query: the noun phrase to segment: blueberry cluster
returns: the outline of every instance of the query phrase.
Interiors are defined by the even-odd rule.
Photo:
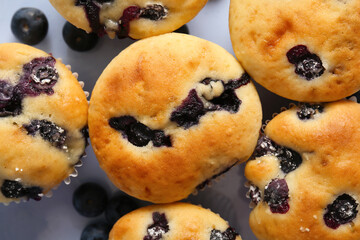
[[[310,52],[305,45],[297,45],[290,49],[286,54],[288,61],[295,66],[295,73],[301,77],[306,79],[307,80],[311,80],[320,76],[324,73],[325,69],[322,64],[321,60],[317,55]]]
[[[166,217],[165,213],[154,212],[152,215],[153,220],[153,224],[150,225],[147,229],[147,235],[142,239],[145,240],[160,240],[165,233],[169,231],[169,227],[167,218]]]
[[[42,199],[41,198],[40,194],[42,193],[43,189],[40,187],[35,186],[31,187],[24,187],[21,183],[20,181],[8,180],[4,180],[4,181],[1,187],[1,191],[3,195],[7,198],[19,198],[26,197],[29,199],[33,199],[38,201]]]
[[[237,238],[235,237],[239,235],[240,234],[236,233],[235,229],[229,227],[223,232],[219,231],[221,230],[213,229],[211,232],[210,236],[210,240],[234,240]]]
[[[302,103],[301,105],[300,103],[299,109],[297,112],[297,117],[298,115],[299,119],[304,120],[313,119],[315,114],[322,113],[324,109],[324,107],[322,104],[318,104]]]

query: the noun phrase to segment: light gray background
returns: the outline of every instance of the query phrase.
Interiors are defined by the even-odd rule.
[[[45,198],[39,202],[31,201],[19,204],[13,203],[8,206],[0,206],[0,240],[18,240],[22,239],[39,240],[78,240],[84,227],[88,224],[99,219],[104,219],[103,215],[96,218],[86,218],[79,215],[72,206],[72,195],[75,189],[84,182],[95,181],[104,186],[110,195],[117,191],[105,174],[99,167],[90,145],[87,149],[88,156],[84,161],[84,165],[79,170],[78,178],[73,178],[70,185],[61,184],[53,193],[52,198]],[[111,40],[106,37],[102,38],[93,50],[81,53],[68,48],[62,37],[62,28],[65,21],[54,9],[47,0],[0,0],[0,43],[9,42],[17,42],[10,29],[11,18],[15,11],[22,7],[35,7],[42,10],[47,16],[49,23],[49,30],[45,39],[39,44],[34,46],[52,54],[57,58],[61,57],[64,63],[72,65],[72,70],[79,73],[79,80],[85,82],[85,90],[90,92],[102,71],[111,60],[122,50],[134,41],[129,39],[117,39]],[[244,240],[256,240],[248,225],[249,201],[245,197],[246,189],[243,185],[245,181],[243,174],[244,164],[233,168],[209,188],[190,198],[191,202],[200,204],[213,210],[229,221],[232,226],[239,232]],[[230,0],[210,0],[205,7],[188,25],[191,34],[211,41],[218,44],[233,54],[228,28],[228,12]],[[264,119],[269,119],[273,112],[278,112],[281,106],[287,106],[289,102],[269,92],[257,85],[264,110]]]

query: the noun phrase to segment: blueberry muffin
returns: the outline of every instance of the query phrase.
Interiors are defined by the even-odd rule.
[[[172,240],[185,240],[189,239],[204,240],[241,240],[241,238],[234,228],[230,227],[227,222],[218,215],[207,209],[187,203],[170,203],[172,204],[154,205],[141,208],[127,214],[118,220],[112,229],[109,236],[109,240],[134,240],[138,239],[149,240],[163,239]]]
[[[115,185],[130,195],[145,200],[158,203],[173,202],[184,198],[197,189],[201,189],[212,179],[225,172],[237,163],[247,160],[255,147],[261,125],[262,112],[258,94],[248,75],[241,67],[234,57],[218,45],[193,36],[177,33],[171,33],[144,39],[133,44],[119,54],[106,68],[98,80],[92,94],[89,110],[89,124],[90,138],[96,155],[101,166]]]
[[[360,216],[358,216],[360,196],[360,164],[360,107],[358,103],[347,100],[342,100],[337,102],[320,104],[303,104],[292,108],[281,113],[272,119],[267,125],[264,132],[259,139],[254,155],[254,159],[248,162],[245,169],[245,174],[250,183],[250,189],[248,193],[254,207],[250,215],[250,226],[259,240],[317,239],[336,240],[340,239],[355,240],[360,239]]]
[[[121,38],[129,36],[135,39],[139,39],[147,37],[171,32],[179,28],[196,16],[199,11],[203,8],[208,0],[164,0],[152,2],[140,0],[49,0],[50,2],[64,18],[77,27],[83,29],[88,32],[92,32],[96,33],[100,36],[107,34],[111,38],[117,37]]]
[[[87,112],[88,104],[84,93],[77,80],[65,65],[51,55],[32,47],[16,43],[5,43],[0,45],[0,140],[0,184],[1,188],[0,195],[0,201],[5,203],[24,198],[38,200],[51,189],[59,184],[74,171],[74,166],[85,151],[86,139]]]
[[[352,1],[313,1],[309,0],[303,1],[270,1],[231,0],[230,9],[230,30],[232,43],[236,56],[249,74],[259,83],[269,90],[283,97],[304,102],[322,102],[338,100],[354,93],[360,89],[360,71],[358,67],[360,63],[360,40],[357,35],[360,30],[360,1],[356,0]]]

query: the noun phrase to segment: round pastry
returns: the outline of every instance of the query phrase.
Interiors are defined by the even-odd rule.
[[[0,139],[0,184],[1,188],[0,195],[0,202],[8,202],[22,198],[40,200],[41,196],[60,183],[67,177],[74,172],[74,166],[83,154],[86,146],[87,102],[84,92],[77,80],[65,65],[51,55],[32,47],[16,43],[5,43],[0,45]]]
[[[130,195],[145,200],[158,203],[173,202],[184,198],[197,189],[201,189],[213,178],[225,172],[237,163],[247,160],[255,147],[261,125],[262,112],[258,94],[250,79],[233,56],[216,44],[190,35],[175,33],[170,33],[136,42],[120,53],[105,69],[95,85],[90,102],[89,113],[89,129],[91,142],[101,167],[116,186]]]
[[[357,35],[360,30],[360,0],[348,1],[290,1],[286,2],[280,1],[269,2],[264,0],[259,1],[243,0],[231,0],[229,21],[231,38],[235,54],[248,73],[259,83],[269,90],[283,97],[304,102],[322,102],[338,100],[354,93],[360,89],[360,41]]]
[[[203,8],[208,0],[163,0],[155,2],[150,2],[142,0],[49,0],[50,2],[64,18],[77,27],[89,32],[94,32],[101,36],[107,34],[113,39],[116,35],[120,38],[129,36],[135,39],[139,39],[147,37],[171,32],[179,28],[196,16],[199,11]]]
[[[360,165],[360,104],[347,100],[323,104],[303,104],[298,107],[294,107],[279,114],[268,123],[263,134],[259,139],[254,155],[255,159],[248,162],[245,169],[245,175],[250,182],[249,196],[255,206],[250,215],[250,226],[259,240],[317,239],[336,240],[340,239],[355,240],[360,239],[360,219],[358,215],[360,196]]]
[[[197,240],[241,240],[241,238],[234,228],[230,227],[227,222],[218,215],[207,209],[192,204],[190,203],[175,203],[159,205],[153,205],[141,208],[127,214],[118,220],[112,229],[109,236],[109,240],[132,240],[136,239],[153,240],[157,239],[178,240],[196,239]]]

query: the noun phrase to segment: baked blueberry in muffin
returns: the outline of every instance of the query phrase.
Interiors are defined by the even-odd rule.
[[[173,202],[185,198],[194,191],[203,188],[213,179],[229,170],[238,163],[247,160],[255,147],[261,123],[261,108],[258,96],[250,77],[230,54],[220,47],[208,41],[184,34],[171,33],[138,41],[120,53],[106,68],[98,80],[90,100],[89,119],[90,137],[100,165],[115,185],[130,195],[145,200],[157,203]]]
[[[116,35],[118,38],[129,37],[139,39],[171,32],[179,28],[194,18],[197,14],[206,4],[207,0],[178,0],[174,1],[164,0],[158,2],[119,0],[50,0],[50,3],[71,23],[77,27],[89,32],[93,32],[101,36],[106,34],[113,39]]]
[[[360,59],[360,44],[357,35],[360,29],[360,17],[357,13],[360,9],[360,0],[348,1],[320,1],[314,2],[310,0],[302,1],[275,2],[243,0],[231,0],[229,18],[230,35],[235,54],[246,71],[260,84],[272,92],[289,99],[304,102],[326,102],[339,100],[352,94],[360,89],[360,74],[358,66]]]
[[[13,43],[0,44],[0,136],[2,140],[0,146],[0,184],[1,188],[0,201],[5,203],[23,198],[38,200],[51,189],[57,185],[75,171],[74,166],[83,155],[86,145],[86,137],[84,133],[87,123],[87,101],[84,93],[76,78],[61,62],[45,52],[26,45]]]
[[[284,111],[273,118],[266,126],[264,131],[259,139],[252,158],[248,162],[245,168],[245,175],[251,184],[248,194],[254,208],[250,215],[250,225],[257,238],[263,240],[280,239],[327,239],[331,240],[340,239],[347,239],[352,240],[359,239],[360,235],[358,228],[360,221],[358,214],[359,208],[360,190],[358,186],[360,174],[357,164],[359,160],[360,147],[358,143],[360,139],[360,104],[349,100],[342,100],[337,102],[318,104],[301,104]]]
[[[187,239],[210,240],[241,240],[240,236],[235,229],[228,225],[228,223],[217,214],[207,209],[187,203],[181,203],[177,203],[154,205],[141,208],[127,214],[118,220],[112,229],[109,236],[109,240],[141,239],[148,240],[154,240],[167,239],[172,240]]]

